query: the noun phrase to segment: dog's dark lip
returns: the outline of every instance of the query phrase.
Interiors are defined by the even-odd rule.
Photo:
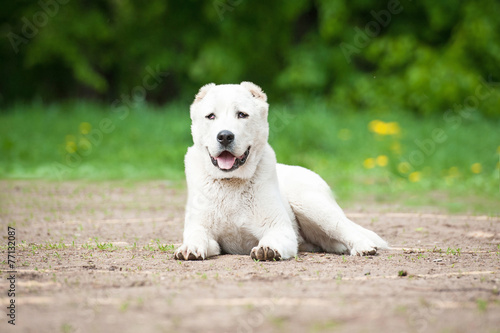
[[[237,169],[241,166],[244,165],[248,158],[250,152],[251,146],[249,146],[245,152],[241,157],[241,158],[236,157],[235,161],[231,169],[221,169],[218,165],[217,159],[213,157],[208,150],[208,146],[207,149],[213,165],[217,167],[218,169],[222,171],[227,172],[233,171]]]

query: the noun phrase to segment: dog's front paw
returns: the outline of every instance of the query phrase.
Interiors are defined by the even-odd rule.
[[[353,246],[351,246],[350,250],[350,254],[353,256],[365,256],[374,255],[376,254],[378,249],[376,245],[371,241],[367,239],[363,239],[353,242]]]
[[[185,244],[183,244],[176,250],[174,254],[174,258],[177,260],[201,260],[205,259],[206,255],[206,251],[202,251],[202,250],[195,246],[189,246]]]
[[[274,250],[269,247],[261,246],[257,246],[252,249],[251,254],[250,254],[252,259],[256,260],[265,261],[270,261],[274,260],[276,261],[281,259],[281,254],[276,250]]]

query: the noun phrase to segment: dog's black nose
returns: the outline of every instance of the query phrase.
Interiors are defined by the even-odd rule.
[[[226,147],[231,143],[233,142],[235,137],[233,133],[227,130],[222,130],[224,131],[220,131],[217,136],[217,139],[219,143]]]

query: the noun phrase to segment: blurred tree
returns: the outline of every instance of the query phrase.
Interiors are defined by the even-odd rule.
[[[449,109],[457,111],[466,108],[491,116],[500,116],[500,95],[498,66],[500,59],[500,3],[494,0],[434,1],[390,0],[380,3],[364,0],[266,2],[238,0],[215,0],[211,2],[150,0],[146,2],[135,0],[100,0],[89,2],[61,0],[6,2],[0,15],[0,76],[0,103],[39,98],[47,102],[67,98],[93,98],[112,101],[124,94],[134,95],[134,87],[144,87],[147,100],[162,103],[179,98],[191,99],[198,87],[208,82],[227,83],[248,80],[256,82],[272,95],[272,100],[322,98],[337,108],[386,112],[396,109],[411,110],[419,114],[442,113]],[[152,71],[162,76],[161,84],[153,86],[144,81]]]

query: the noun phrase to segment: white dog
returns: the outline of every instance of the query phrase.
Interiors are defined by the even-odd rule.
[[[267,96],[259,86],[249,82],[243,82],[239,85],[223,85],[207,84],[200,89],[190,109],[194,145],[188,149],[185,159],[185,167],[188,189],[188,197],[186,209],[183,243],[176,251],[174,257],[181,260],[205,259],[222,253],[239,254],[250,254],[253,259],[264,260],[288,259],[297,255],[298,250],[311,251],[324,251],[334,253],[349,253],[353,255],[374,255],[378,249],[388,248],[387,243],[376,234],[350,221],[335,201],[328,185],[315,173],[302,167],[277,164],[275,154],[268,142],[269,129]]]

